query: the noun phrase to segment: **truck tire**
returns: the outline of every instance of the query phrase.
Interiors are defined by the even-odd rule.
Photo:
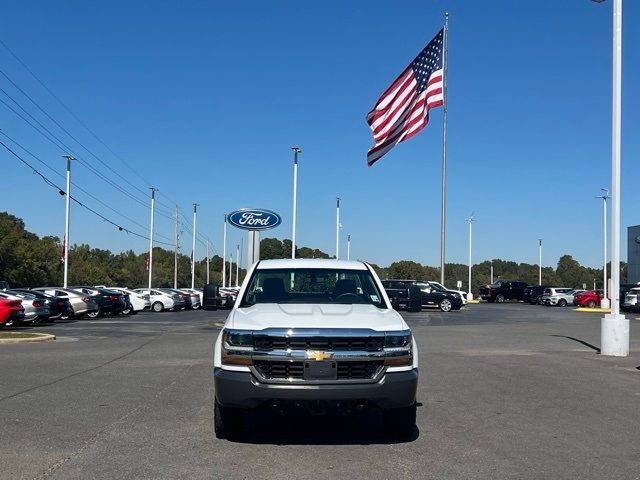
[[[495,298],[495,301],[498,303],[504,303],[505,299],[505,298],[502,294],[498,294]]]
[[[214,401],[214,431],[217,438],[222,439],[230,439],[242,433],[244,425],[244,411],[241,409],[221,406],[216,399]]]
[[[390,435],[402,437],[408,437],[414,432],[416,420],[416,403],[408,407],[386,410],[383,414],[385,431]]]
[[[453,306],[450,300],[446,298],[443,298],[438,304],[439,309],[443,312],[449,312],[452,310]]]

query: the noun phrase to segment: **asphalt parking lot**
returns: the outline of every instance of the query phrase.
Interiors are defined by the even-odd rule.
[[[631,316],[631,356],[622,359],[598,356],[600,315],[564,309],[516,304],[478,304],[453,313],[424,312],[406,315],[420,349],[421,376],[418,394],[418,429],[411,439],[400,441],[382,434],[380,417],[374,412],[350,418],[307,417],[282,421],[261,414],[249,418],[254,431],[237,441],[216,440],[212,432],[212,345],[227,312],[188,312],[152,314],[55,324],[34,329],[58,335],[55,342],[0,345],[0,477],[6,479],[223,478],[227,479],[322,478],[386,479],[390,478],[481,479],[546,478],[640,479],[640,321]]]

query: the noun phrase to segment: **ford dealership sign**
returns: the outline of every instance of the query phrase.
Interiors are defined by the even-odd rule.
[[[227,219],[229,223],[238,228],[246,230],[267,230],[277,227],[282,221],[280,216],[276,213],[270,210],[260,209],[244,208],[232,212],[227,215]]]

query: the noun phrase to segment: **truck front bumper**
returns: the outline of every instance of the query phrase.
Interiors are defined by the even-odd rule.
[[[418,376],[418,369],[404,372],[385,373],[377,383],[347,384],[308,385],[300,384],[267,384],[259,382],[252,373],[229,371],[218,368],[214,368],[214,383],[216,400],[223,406],[251,409],[270,401],[365,401],[383,409],[388,409],[406,407],[415,404]]]

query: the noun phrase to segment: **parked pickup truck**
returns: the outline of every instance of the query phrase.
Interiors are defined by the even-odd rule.
[[[284,415],[293,411],[305,411],[313,414],[346,413],[368,409],[382,410],[385,426],[389,433],[406,436],[414,432],[416,416],[416,393],[418,378],[418,351],[410,329],[398,312],[393,309],[377,275],[368,264],[361,262],[317,259],[260,260],[250,270],[214,347],[214,430],[218,438],[234,437],[243,431],[245,414],[248,410],[260,408],[268,409],[276,415]]]
[[[437,307],[443,312],[447,312],[460,309],[464,303],[463,297],[459,292],[448,290],[438,283],[426,281],[408,280],[388,279],[382,281],[383,286],[394,307],[399,310],[402,309],[411,310],[410,303],[410,296],[409,287],[416,287],[419,289],[420,301],[420,308]]]
[[[480,287],[480,297],[490,303],[496,302],[498,303],[502,303],[506,300],[522,300],[524,291],[528,283],[517,281],[503,280],[499,280],[494,283],[486,286]]]

